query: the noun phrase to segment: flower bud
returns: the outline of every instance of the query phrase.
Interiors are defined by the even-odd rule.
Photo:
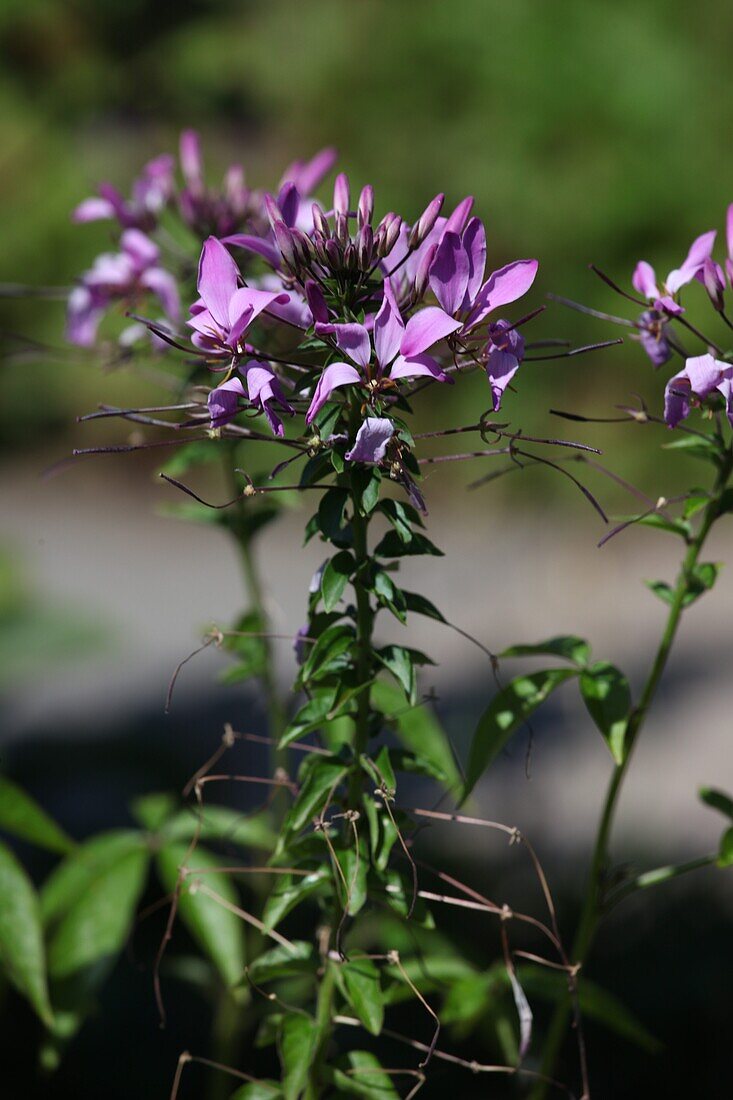
[[[349,240],[349,236],[348,219],[346,215],[341,213],[335,213],[335,229],[334,234],[337,241],[344,247]]]
[[[264,205],[271,227],[275,232],[275,223],[279,222],[284,225],[281,211],[277,203],[271,194],[267,193],[264,196]]]
[[[366,223],[360,228],[357,234],[356,245],[358,260],[358,265],[362,271],[368,271],[371,267],[373,262],[374,240],[374,233],[370,224]]]
[[[724,306],[723,294],[725,287],[724,276],[721,268],[710,257],[706,257],[698,277],[705,287],[714,309],[719,312],[723,312]]]
[[[330,236],[330,228],[324,211],[318,202],[312,203],[312,213],[314,228],[327,240]]]
[[[396,213],[385,232],[384,255],[387,256],[393,249],[399,237],[402,225],[402,220]]]
[[[363,188],[360,194],[358,205],[358,224],[360,228],[371,224],[374,207],[374,194],[373,187],[367,183]]]
[[[341,214],[348,217],[350,201],[350,192],[348,176],[344,173],[340,173],[336,178],[334,186],[333,208],[336,215]]]
[[[327,266],[333,271],[337,271],[341,269],[342,265],[342,254],[335,240],[331,239],[326,241],[324,246],[327,259]]]
[[[314,251],[309,237],[301,230],[297,228],[292,228],[290,232],[293,239],[297,254],[300,260],[308,267],[314,258]]]
[[[430,270],[432,266],[439,244],[435,242],[426,250],[419,263],[415,277],[414,288],[414,293],[416,302],[423,298],[428,288]]]
[[[277,246],[285,263],[292,268],[296,268],[298,263],[297,254],[294,240],[292,235],[292,231],[287,228],[282,220],[274,220],[272,226]]]
[[[445,229],[446,232],[450,231],[458,233],[460,235],[465,227],[473,206],[474,200],[473,196],[468,196],[459,203],[446,222]]]
[[[328,323],[329,319],[328,310],[325,299],[321,290],[317,283],[310,279],[306,281],[305,287],[306,299],[315,323]]]
[[[412,228],[408,240],[408,245],[411,250],[416,249],[426,238],[435,225],[444,201],[444,194],[441,193],[433,198]]]

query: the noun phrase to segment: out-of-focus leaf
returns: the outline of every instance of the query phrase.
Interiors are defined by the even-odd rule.
[[[502,658],[510,658],[530,656],[555,656],[569,661],[579,666],[586,666],[589,660],[591,651],[589,643],[580,637],[563,635],[554,637],[535,644],[522,644],[511,646],[498,655]]]
[[[582,672],[579,683],[581,695],[591,716],[601,733],[616,763],[623,763],[625,752],[625,737],[631,706],[631,694],[627,678],[619,669],[607,662],[596,662]]]
[[[49,1028],[53,1026],[53,1017],[48,992],[45,956],[38,899],[32,883],[10,850],[0,843],[0,966],[14,986],[27,998],[42,1021]]]
[[[260,812],[252,816],[218,805],[206,804],[202,807],[194,806],[182,810],[164,824],[163,832],[167,840],[191,840],[195,834],[203,841],[217,841],[270,851],[275,847],[277,836],[273,829],[269,815],[265,812]]]
[[[169,792],[156,792],[136,798],[130,806],[131,815],[141,827],[153,833],[161,828],[168,819],[173,815],[180,801],[178,796]]]
[[[40,891],[40,906],[43,923],[47,926],[61,917],[90,889],[96,880],[131,852],[144,852],[146,848],[145,839],[140,833],[133,830],[115,830],[100,834],[81,844],[55,868],[45,881]]]
[[[74,843],[43,809],[21,787],[0,775],[0,829],[20,838],[57,853],[66,854],[75,847]]]
[[[718,789],[705,787],[700,789],[699,794],[700,799],[708,806],[721,812],[733,822],[733,798]]]
[[[469,795],[478,780],[502,750],[510,738],[542,702],[561,684],[579,673],[573,667],[546,670],[529,675],[516,677],[497,693],[479,720],[470,749],[463,800]]]
[[[318,1034],[315,1023],[310,1016],[292,1013],[284,1017],[280,1033],[279,1046],[283,1074],[282,1089],[286,1100],[297,1100],[306,1085],[310,1070],[311,1060],[315,1050]]]
[[[229,876],[215,869],[222,866],[222,860],[199,844],[189,855],[189,845],[168,841],[157,854],[156,860],[160,878],[165,890],[172,893],[178,886],[180,869],[184,864],[191,872],[181,881],[178,905],[178,913],[192,935],[212,961],[226,984],[232,986],[241,979],[245,964],[243,924],[239,917],[206,893],[202,887],[209,889],[231,904],[239,905],[239,897]],[[198,868],[203,872],[199,877],[195,873]]]
[[[344,1058],[344,1068],[334,1068],[333,1073],[333,1084],[337,1087],[339,1096],[344,1093],[368,1098],[368,1100],[398,1100],[399,1095],[391,1076],[384,1071],[378,1058],[372,1052],[352,1050]]]
[[[248,974],[257,985],[298,974],[314,972],[317,965],[317,959],[314,944],[304,941],[293,941],[292,946],[278,945],[262,953],[248,967]]]
[[[283,1093],[278,1085],[274,1080],[263,1080],[247,1083],[233,1093],[228,1100],[281,1100]]]
[[[721,837],[717,862],[718,866],[723,868],[733,865],[733,826],[725,831]]]

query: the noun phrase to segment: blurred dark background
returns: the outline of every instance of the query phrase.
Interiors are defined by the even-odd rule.
[[[243,161],[254,186],[273,186],[286,162],[334,143],[356,186],[373,181],[379,207],[414,217],[437,190],[453,201],[473,192],[487,229],[492,267],[521,256],[538,256],[542,272],[529,304],[540,304],[549,290],[630,317],[627,306],[586,270],[595,261],[626,287],[637,258],[648,257],[662,273],[679,264],[695,234],[721,225],[733,195],[733,104],[728,79],[733,8],[722,0],[693,6],[678,0],[568,0],[563,3],[417,0],[177,0],[5,0],[0,7],[0,282],[66,287],[110,241],[107,225],[72,227],[68,213],[103,178],[126,187],[146,158],[175,146],[184,125],[202,131],[208,170],[215,179],[232,159]],[[76,838],[128,822],[127,803],[146,790],[178,789],[217,743],[223,720],[258,722],[257,706],[246,692],[216,686],[217,660],[208,653],[187,671],[171,718],[161,714],[168,675],[207,623],[231,621],[242,599],[234,554],[217,529],[183,527],[157,514],[162,494],[150,463],[104,457],[44,482],[41,471],[73,447],[123,436],[120,429],[91,430],[73,419],[99,403],[144,400],[155,392],[154,381],[96,368],[90,359],[63,348],[61,301],[0,300],[0,504],[4,518],[0,588],[1,766],[39,798]],[[431,525],[453,568],[418,565],[412,571],[448,615],[496,649],[560,632],[590,633],[597,655],[616,660],[638,683],[659,633],[662,610],[642,588],[641,578],[670,577],[676,557],[652,532],[633,532],[596,552],[600,524],[583,499],[558,475],[530,472],[468,495],[453,491],[486,470],[478,465],[430,478]],[[600,937],[591,976],[629,1005],[662,1046],[652,1055],[590,1024],[593,1098],[730,1096],[731,878],[705,871],[620,907]],[[729,651],[733,586],[724,573],[713,595],[692,611],[621,807],[615,855],[644,869],[712,850],[721,825],[695,803],[700,783],[731,787]],[[178,983],[169,1029],[158,1031],[148,968],[161,928],[143,929],[54,1078],[42,1078],[35,1069],[36,1028],[29,1012],[9,993],[4,1001],[0,1051],[9,1098],[166,1097],[180,1050],[208,1051],[211,1007]],[[481,808],[537,837],[554,878],[561,922],[571,930],[609,760],[597,734],[571,700],[560,696],[537,723],[531,780],[524,777],[524,743],[502,759],[479,793]],[[550,406],[602,414],[637,391],[659,410],[665,375],[655,377],[640,351],[630,344],[583,358],[524,366],[506,416],[529,431],[562,432],[603,447],[607,464],[631,477],[653,496],[679,493],[704,475],[678,460],[661,462],[663,430],[569,425],[548,417]],[[442,714],[462,750],[493,686],[481,657],[431,628],[421,645],[443,662],[434,677]],[[530,889],[513,856],[496,845],[456,845],[454,832],[434,845],[460,876],[520,907]],[[285,548],[303,520],[297,514],[262,548],[273,618],[284,631],[298,626],[313,553],[294,561]],[[617,336],[611,327],[552,304],[532,334],[584,342]],[[487,405],[481,378],[419,409],[427,424],[448,415],[458,423]],[[496,934],[477,921],[473,949],[482,966],[497,958]],[[597,478],[592,486],[612,512],[634,510],[617,488]],[[461,1096],[518,1094],[467,1077]],[[204,1072],[192,1070],[183,1098],[206,1095]],[[730,560],[733,541],[725,528],[710,555]],[[241,1054],[254,1071],[267,1071],[266,1055]],[[447,1080],[436,1072],[424,1094],[438,1097]],[[36,852],[22,850],[37,875],[48,869]],[[286,645],[279,662],[284,683],[293,669]],[[468,922],[444,918],[447,930],[463,936]]]

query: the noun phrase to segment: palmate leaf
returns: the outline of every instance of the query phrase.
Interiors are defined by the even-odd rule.
[[[0,776],[0,829],[58,854],[65,854],[74,849],[74,843],[43,809],[20,787],[3,776]]]
[[[53,1016],[49,999],[40,912],[37,894],[29,878],[10,850],[0,843],[0,968],[20,993],[27,998],[42,1021],[49,1028],[53,1026]]]
[[[190,853],[188,844],[168,841],[159,851],[156,858],[157,869],[164,888],[168,893],[179,889],[178,912],[191,934],[214,964],[225,983],[231,987],[241,979],[245,964],[243,924],[239,917],[206,893],[204,886],[231,904],[239,904],[239,898],[230,877],[215,869],[223,865],[221,859],[199,844]],[[191,870],[179,884],[179,869],[184,865]],[[198,878],[195,871],[200,868],[203,872]]]
[[[479,720],[470,749],[463,799],[467,798],[482,775],[503,749],[511,737],[546,698],[559,686],[567,680],[578,675],[579,670],[575,668],[556,668],[517,677],[496,694]]]

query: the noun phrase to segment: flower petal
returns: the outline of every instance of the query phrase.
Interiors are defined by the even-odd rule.
[[[534,259],[525,259],[510,263],[490,275],[479,291],[467,324],[472,327],[479,323],[491,312],[499,307],[513,302],[524,295],[533,284],[538,267],[538,261]]]
[[[486,243],[486,235],[484,226],[479,218],[472,218],[468,223],[463,233],[462,242],[469,259],[469,275],[467,289],[467,300],[464,304],[464,308],[468,308],[477,296],[484,279],[487,248]]]
[[[181,170],[188,186],[194,189],[198,189],[202,183],[202,162],[199,137],[195,131],[189,129],[182,132],[179,147]]]
[[[412,358],[421,354],[451,333],[461,328],[463,323],[456,320],[438,307],[430,306],[413,315],[408,322],[400,346],[400,351],[403,357]]]
[[[431,267],[429,283],[441,307],[452,316],[459,312],[466,296],[470,272],[470,261],[469,256],[458,234],[448,230],[443,235]]]
[[[495,412],[499,410],[504,392],[519,368],[520,362],[518,358],[510,352],[494,348],[488,355],[486,366],[486,372],[490,383],[492,395],[492,410]]]
[[[390,278],[385,278],[383,285],[383,301],[375,318],[373,327],[375,350],[380,369],[385,370],[400,351],[400,344],[405,328],[394,293]]]
[[[340,351],[362,367],[366,367],[371,360],[371,345],[368,332],[363,325],[356,323],[337,324],[316,322],[315,330],[318,335],[333,335]]]
[[[246,396],[242,381],[238,378],[233,378],[210,391],[207,400],[212,427],[219,427],[229,422],[239,412],[239,398]]]
[[[383,461],[386,453],[387,446],[394,433],[394,426],[388,418],[367,417],[358,430],[354,446],[345,454],[345,458],[350,461],[371,464],[377,464]]]
[[[638,262],[632,276],[632,285],[637,292],[647,299],[656,299],[661,295],[657,285],[656,274],[653,267],[646,261],[642,261]]]
[[[143,270],[155,264],[159,257],[159,250],[156,244],[140,230],[133,228],[125,230],[121,235],[120,242],[122,252],[132,259],[138,270]]]
[[[397,357],[389,372],[389,377],[394,380],[405,378],[412,378],[424,376],[433,377],[436,381],[452,383],[453,379],[443,371],[435,359],[426,354],[418,354],[408,357],[401,355]]]
[[[216,237],[210,236],[204,244],[199,263],[197,287],[201,297],[222,331],[229,331],[229,303],[236,290],[239,272],[236,264],[224,245]]]
[[[679,269],[674,270],[667,276],[666,287],[670,294],[674,294],[683,286],[690,282],[694,277],[706,258],[711,255],[717,233],[713,230],[700,235],[692,244],[685,260]]]
[[[464,229],[471,212],[474,202],[474,196],[466,196],[457,206],[448,218],[445,224],[445,232],[455,232],[460,235]]]
[[[222,238],[222,243],[239,247],[262,257],[271,267],[276,268],[280,265],[280,252],[270,240],[247,234],[235,234]]]
[[[140,283],[158,297],[169,319],[174,322],[178,322],[180,318],[180,301],[177,283],[173,275],[160,267],[151,267],[140,277]]]
[[[333,390],[342,386],[361,382],[361,377],[355,368],[349,364],[341,362],[336,362],[327,366],[321,375],[316,386],[306,417],[306,424],[310,424],[320,410],[328,401]]]
[[[77,205],[72,214],[72,221],[78,224],[99,220],[107,219],[115,217],[116,212],[114,207],[107,199],[97,196],[86,199]]]

